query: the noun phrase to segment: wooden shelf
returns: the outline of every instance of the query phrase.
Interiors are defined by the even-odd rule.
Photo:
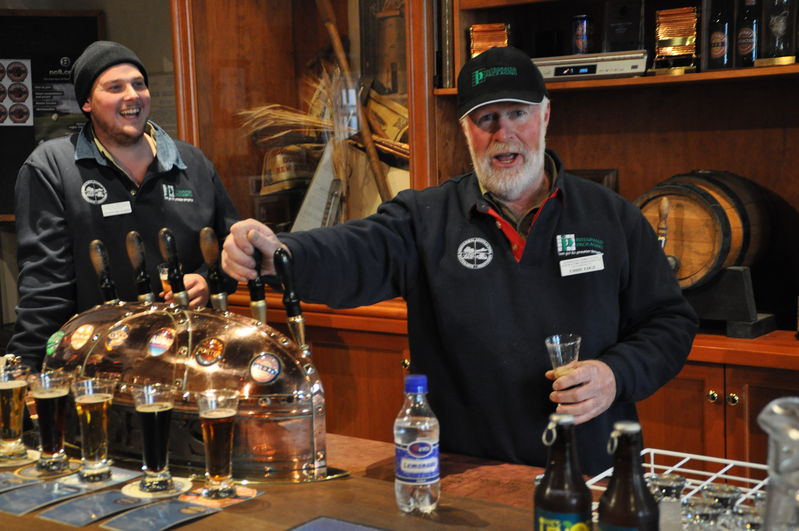
[[[610,88],[618,88],[656,86],[679,84],[692,84],[765,78],[770,77],[784,77],[799,76],[799,64],[713,71],[673,76],[664,75],[658,76],[648,76],[602,79],[563,81],[550,81],[547,85],[549,91],[556,92]],[[445,89],[434,89],[434,95],[441,96],[448,96],[457,95],[457,88],[447,88]]]
[[[552,2],[557,0],[460,0],[460,10],[489,8],[498,7],[503,7],[528,4]]]

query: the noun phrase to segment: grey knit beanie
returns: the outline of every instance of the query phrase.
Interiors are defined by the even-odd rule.
[[[88,98],[94,81],[107,69],[118,64],[129,63],[137,67],[140,71],[144,78],[145,84],[149,84],[146,70],[137,55],[130,49],[118,43],[110,41],[96,41],[87,47],[74,63],[71,74],[78,106],[82,106]]]

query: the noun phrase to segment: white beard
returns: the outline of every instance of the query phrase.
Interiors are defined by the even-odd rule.
[[[544,174],[545,146],[545,135],[540,135],[539,145],[534,149],[527,150],[516,142],[493,143],[480,158],[475,152],[470,134],[466,130],[466,137],[475,173],[481,185],[498,199],[504,202],[512,202],[517,200],[540,184]],[[525,159],[523,164],[513,168],[504,169],[492,167],[492,161],[493,155],[508,152],[516,152]]]

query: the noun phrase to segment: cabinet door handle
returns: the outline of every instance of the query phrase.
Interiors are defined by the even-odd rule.
[[[719,397],[718,393],[715,391],[711,389],[706,394],[706,398],[709,403],[716,403]]]
[[[729,405],[731,406],[735,406],[740,402],[740,398],[737,394],[733,393],[729,393],[726,400]]]

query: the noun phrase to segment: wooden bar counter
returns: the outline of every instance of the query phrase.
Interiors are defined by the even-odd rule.
[[[257,486],[265,492],[260,497],[228,507],[217,513],[179,527],[185,529],[214,531],[224,529],[231,531],[262,530],[286,530],[322,516],[382,529],[454,529],[473,528],[496,529],[530,529],[532,525],[533,479],[543,469],[495,462],[454,455],[442,455],[442,494],[438,510],[431,515],[404,514],[397,509],[394,499],[394,449],[392,444],[345,436],[327,434],[329,465],[350,472],[348,477],[306,484],[278,484]],[[0,513],[0,525],[4,531],[59,530],[72,528],[35,517],[42,510],[20,517]],[[99,524],[88,525],[85,529],[101,529]]]

